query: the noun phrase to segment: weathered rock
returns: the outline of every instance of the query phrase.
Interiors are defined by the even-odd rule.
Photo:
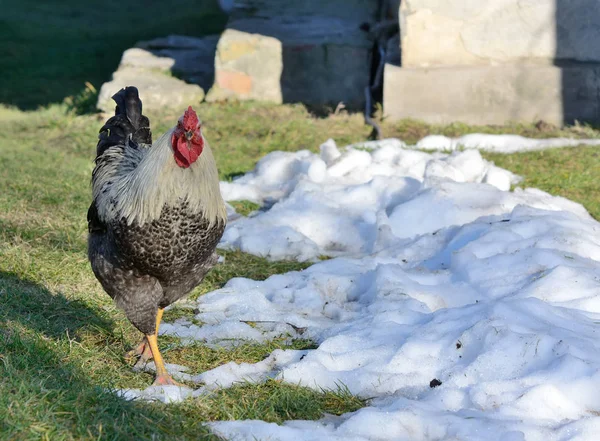
[[[125,51],[122,56],[118,69],[131,68],[145,70],[156,70],[165,73],[170,73],[176,61],[172,58],[158,56],[148,50],[139,48],[132,48]]]
[[[465,64],[474,65],[517,62],[523,60],[549,63],[560,60],[591,62],[600,62],[600,2],[593,0],[505,0],[501,1],[463,0],[403,0],[400,7],[400,26],[402,34],[402,56],[404,66],[424,66]]]
[[[114,72],[112,81],[103,84],[99,93],[97,106],[101,110],[107,112],[114,112],[115,105],[111,98],[121,88],[132,85],[138,87],[145,109],[157,110],[165,107],[170,108],[184,108],[189,105],[200,103],[204,97],[204,91],[199,85],[190,84],[159,71],[145,70],[127,67]]]
[[[282,63],[282,45],[278,39],[258,34],[250,34],[231,29],[227,29],[222,35],[217,48],[217,53],[215,61],[215,84],[207,96],[208,101],[230,98],[266,100],[281,103],[283,99],[280,84],[280,80],[283,68]]]
[[[204,97],[204,90],[208,90],[214,82],[214,57],[218,40],[218,35],[200,38],[173,35],[166,37],[138,43],[135,48],[128,49],[123,54],[120,64],[111,81],[103,84],[100,91],[97,105],[100,110],[112,111],[115,103],[109,98],[121,88],[132,84],[139,88],[145,108],[180,107],[202,101]]]
[[[453,66],[430,68],[415,68],[386,65],[384,77],[384,114],[392,119],[414,118],[437,124],[459,121],[475,124],[504,124],[511,121],[522,121],[531,122],[542,120],[559,126],[566,122],[571,123],[575,120],[584,121],[598,121],[600,117],[600,103],[597,99],[600,94],[600,64],[587,64],[560,66],[521,63],[492,66]]]
[[[317,106],[334,106],[343,101],[350,108],[361,108],[364,102],[364,89],[369,82],[372,42],[369,34],[359,29],[362,22],[374,20],[377,10],[376,2],[332,0],[324,1],[281,2],[272,0],[247,0],[236,3],[226,30],[219,41],[215,62],[215,85],[208,95],[206,100],[217,100],[227,98],[266,100],[276,102],[300,102]]]

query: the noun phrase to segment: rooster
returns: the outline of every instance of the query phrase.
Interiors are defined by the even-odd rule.
[[[213,154],[202,133],[202,127],[197,115],[190,105],[176,125],[153,144],[148,118],[142,114],[142,103],[135,87],[126,87],[113,96],[116,106],[115,115],[109,119],[100,130],[95,167],[92,176],[93,201],[88,211],[88,256],[94,273],[104,289],[124,311],[128,319],[145,337],[131,354],[139,357],[138,365],[154,358],[156,369],[155,385],[177,384],[168,373],[157,345],[157,335],[164,308],[186,295],[199,284],[218,259],[215,250],[226,225],[226,209],[220,192],[218,174]]]

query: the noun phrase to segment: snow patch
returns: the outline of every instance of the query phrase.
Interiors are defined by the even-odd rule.
[[[341,150],[331,140],[322,145],[320,154],[275,152],[263,158],[253,172],[221,186],[225,199],[247,198],[263,205],[262,211],[230,221],[221,245],[276,259],[292,258],[316,261],[323,253],[335,258],[317,262],[306,270],[275,275],[262,282],[234,277],[223,288],[200,297],[195,304],[202,327],[186,321],[162,325],[161,333],[219,345],[247,339],[259,342],[279,336],[314,339],[319,348],[305,351],[277,350],[259,364],[230,363],[200,374],[176,373],[204,386],[161,400],[171,401],[242,382],[260,382],[273,378],[317,389],[343,386],[369,400],[365,408],[340,416],[326,416],[318,421],[289,421],[281,425],[257,421],[226,421],[209,423],[213,431],[229,440],[464,440],[475,441],[596,440],[600,427],[600,226],[580,204],[533,189],[507,191],[517,177],[483,160],[475,149],[448,155],[410,150],[397,140],[367,143]],[[164,390],[124,391],[131,398],[166,397]]]
[[[522,137],[518,135],[506,134],[499,135],[474,133],[455,138],[451,138],[440,135],[430,135],[425,137],[416,143],[416,148],[426,150],[454,151],[460,149],[475,149],[500,153],[513,153],[527,151],[536,151],[560,147],[575,147],[583,145],[593,146],[600,145],[600,139],[584,139],[562,138],[535,139]]]
[[[585,216],[586,212],[580,205],[533,189],[507,191],[520,180],[517,176],[484,160],[476,149],[446,154],[438,153],[430,154],[409,149],[397,139],[352,145],[340,151],[332,139],[321,145],[320,156],[306,151],[294,152],[274,152],[261,159],[253,171],[229,183],[222,183],[221,189],[225,200],[246,199],[265,205],[265,209],[247,217],[231,218],[220,246],[224,248],[237,249],[273,260],[290,259],[315,261],[321,256],[346,256],[357,257],[375,252],[383,246],[388,246],[389,231],[397,238],[408,238],[472,221],[482,216],[508,213],[515,207],[522,204],[553,210],[567,210]]]

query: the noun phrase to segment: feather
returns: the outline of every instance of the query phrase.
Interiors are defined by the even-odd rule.
[[[95,201],[95,199],[90,206],[88,210],[87,216],[88,226],[88,233],[104,233],[107,231],[106,224],[99,219]]]

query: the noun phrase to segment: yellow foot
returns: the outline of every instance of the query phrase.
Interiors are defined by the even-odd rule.
[[[168,374],[164,374],[162,375],[157,375],[157,376],[153,384],[153,386],[159,386],[170,385],[181,386],[183,385],[177,382]]]

